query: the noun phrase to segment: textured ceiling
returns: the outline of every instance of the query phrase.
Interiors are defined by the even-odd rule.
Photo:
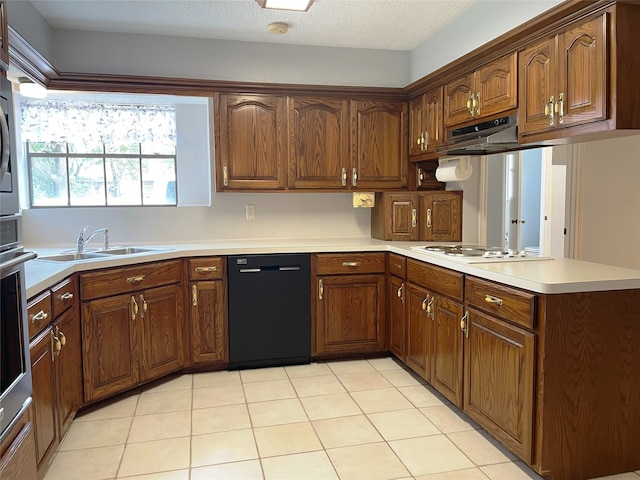
[[[271,11],[261,9],[255,0],[32,0],[33,5],[54,29],[66,29],[108,32],[149,34],[242,41],[341,47],[399,50],[412,50],[472,6],[477,0],[315,0],[308,12]],[[265,28],[272,22],[285,22],[289,24],[289,32],[284,35],[269,34]]]

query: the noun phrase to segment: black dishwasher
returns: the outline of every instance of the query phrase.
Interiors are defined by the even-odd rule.
[[[271,254],[269,255],[228,256],[229,360],[229,369],[235,369],[309,363],[311,346],[310,291],[310,254]]]

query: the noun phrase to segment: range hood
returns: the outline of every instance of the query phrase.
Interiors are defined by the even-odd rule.
[[[480,155],[507,151],[523,148],[518,144],[517,137],[517,115],[510,115],[448,131],[446,145],[436,148],[436,151],[440,153],[470,155]]]

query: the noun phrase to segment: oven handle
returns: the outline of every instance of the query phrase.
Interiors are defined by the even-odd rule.
[[[33,259],[37,257],[37,252],[24,252],[23,254],[16,257],[4,263],[0,264],[0,270],[10,269],[20,264]]]
[[[10,153],[10,140],[8,127],[4,112],[0,106],[0,127],[1,143],[2,149],[0,159],[0,183],[2,180],[6,172],[8,166]]]

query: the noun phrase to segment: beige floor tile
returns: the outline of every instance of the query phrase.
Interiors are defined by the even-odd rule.
[[[259,460],[250,460],[246,461],[194,468],[191,469],[191,480],[263,480],[263,475],[261,465]]]
[[[368,361],[375,369],[379,371],[398,370],[398,369],[403,370],[402,365],[392,357],[387,357],[383,358],[369,359]]]
[[[313,451],[322,450],[322,446],[310,422],[299,423],[255,428],[254,433],[260,457],[266,457]]]
[[[45,477],[45,480],[85,480],[89,479],[94,480],[113,479],[116,475],[124,447],[123,445],[62,452],[57,453]]]
[[[216,407],[192,410],[192,435],[196,435],[251,428],[251,423],[246,404],[240,404],[236,405],[232,405]]]
[[[478,425],[461,412],[459,412],[452,406],[435,406],[433,407],[420,408],[420,410],[442,433],[452,433],[472,430],[481,428]]]
[[[448,434],[448,438],[469,458],[473,461],[475,465],[481,466],[511,461],[515,461],[516,457],[512,454],[504,447],[482,430],[472,430],[464,432],[452,433]]]
[[[296,394],[290,381],[288,379],[284,380],[276,380],[252,383],[247,383],[243,385],[247,402],[259,402],[282,399],[292,398],[296,398]]]
[[[327,362],[327,364],[334,374],[339,374],[351,373],[366,372],[370,372],[375,370],[371,364],[366,360],[351,360],[347,361],[343,361]]]
[[[385,480],[394,479],[405,476],[409,476],[409,473],[389,446],[385,443],[370,444],[344,447],[326,450],[341,480]]]
[[[369,414],[368,417],[377,429],[387,441],[433,435],[442,433],[420,412],[415,408],[412,409]]]
[[[347,417],[319,420],[312,422],[313,426],[325,449],[332,448],[369,443],[381,442],[383,440],[366,416],[360,414],[359,416]]]
[[[506,463],[485,466],[479,468],[492,480],[542,480],[542,478],[521,462],[512,462]]]
[[[134,416],[139,397],[138,393],[108,403],[98,405],[90,410],[83,412],[76,417],[75,422],[90,421],[115,418],[130,417]]]
[[[340,393],[345,392],[345,389],[335,375],[331,374],[331,375],[297,378],[290,379],[299,397],[315,396],[322,395]]]
[[[488,480],[488,477],[478,468],[468,469],[455,471],[445,472],[420,476],[415,477],[415,480]]]
[[[290,480],[294,479],[315,480],[338,480],[338,477],[325,451],[318,451],[312,452],[265,458],[261,460],[263,467],[266,480]]]
[[[354,373],[336,374],[337,377],[346,389],[350,392],[391,388],[392,386],[385,378],[382,374],[376,371],[369,372],[360,372]]]
[[[361,409],[357,405],[349,394],[345,393],[343,394],[325,395],[321,396],[300,398],[301,402],[309,418],[313,420],[357,415],[362,413]]]
[[[205,372],[193,374],[193,388],[198,388],[227,385],[236,385],[241,383],[240,375],[240,371],[217,371],[213,372]]]
[[[182,375],[164,378],[156,382],[154,382],[143,388],[142,395],[149,393],[155,393],[164,391],[179,390],[187,390],[192,388],[193,384],[193,378],[192,374],[182,374]]]
[[[388,443],[413,476],[457,470],[475,467],[472,462],[444,435],[434,435],[432,436],[422,437],[392,441]]]
[[[394,370],[388,370],[379,372],[385,377],[385,379],[396,387],[423,386],[423,383],[417,379],[414,375],[402,369],[396,369]]]
[[[240,373],[242,383],[264,382],[265,381],[280,380],[289,379],[284,368],[285,367],[272,367],[270,368],[263,368],[243,370]]]
[[[449,403],[445,399],[434,392],[424,385],[412,386],[399,387],[398,389],[406,398],[410,400],[413,405],[418,408],[444,405]]]
[[[60,451],[73,450],[118,445],[122,445],[126,443],[130,428],[132,419],[131,417],[100,420],[85,422],[73,422],[64,438],[62,443],[59,448]]]
[[[193,392],[193,408],[195,409],[246,403],[243,386],[239,384],[237,385],[219,386],[194,389]]]
[[[297,378],[319,376],[328,375],[333,373],[326,363],[309,363],[311,364],[290,366],[285,367],[285,371],[290,379]]]
[[[407,409],[412,408],[412,404],[394,388],[388,388],[390,389],[373,390],[354,392],[350,394],[364,412],[368,414],[373,413]]]
[[[185,411],[171,412],[149,415],[142,415],[134,417],[129,436],[128,443],[141,442],[171,438],[182,437],[188,437],[191,433],[191,410]]]
[[[154,393],[146,393],[140,396],[135,414],[138,415],[144,415],[162,413],[184,410],[190,410],[192,407],[192,390],[175,390],[173,391],[162,391]]]
[[[277,400],[266,402],[248,403],[249,412],[253,427],[269,426],[282,424],[304,422],[309,420],[299,400],[297,399],[286,399],[282,400]]]
[[[140,475],[124,477],[118,477],[118,479],[137,480],[189,480],[189,469],[183,469],[181,470],[176,470],[172,471],[155,473]]]
[[[124,453],[118,474],[123,477],[182,469],[189,467],[190,437],[182,437],[180,438],[175,438],[127,444]]]
[[[192,437],[191,458],[191,466],[196,467],[226,463],[247,460],[258,459],[258,454],[253,433],[251,429],[247,429],[201,435],[195,435]]]

